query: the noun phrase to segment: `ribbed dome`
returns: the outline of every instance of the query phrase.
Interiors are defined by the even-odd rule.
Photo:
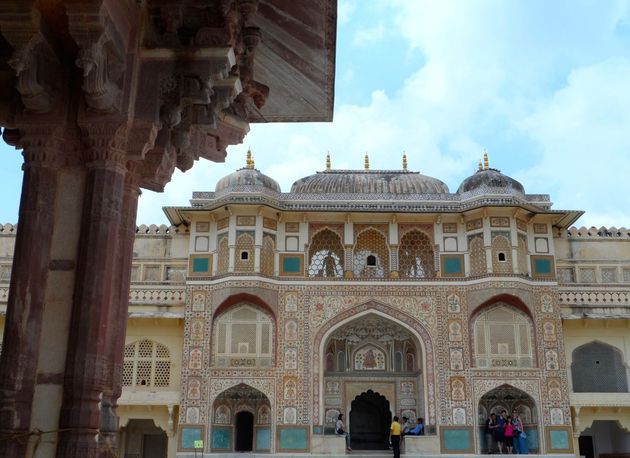
[[[488,193],[497,192],[503,194],[525,194],[524,186],[516,180],[506,175],[502,174],[499,170],[488,168],[483,170],[479,170],[474,174],[465,179],[461,184],[457,191],[458,194],[476,191],[479,193]]]
[[[281,192],[279,184],[273,179],[257,170],[257,169],[245,167],[234,172],[220,179],[217,183],[215,189],[215,193],[230,188],[240,186],[261,186],[276,192]]]
[[[449,193],[447,185],[438,179],[423,175],[417,172],[411,172],[403,170],[327,170],[298,180],[292,185],[291,193],[312,194],[378,194],[382,193],[391,194],[436,194]]]

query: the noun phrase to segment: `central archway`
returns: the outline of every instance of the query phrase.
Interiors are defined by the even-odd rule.
[[[350,433],[352,440],[352,448],[359,450],[387,450],[390,423],[392,418],[390,403],[385,397],[374,391],[370,390],[355,397],[351,404],[350,417]]]
[[[478,408],[480,426],[485,424],[486,418],[493,413],[498,416],[505,410],[507,415],[511,415],[515,410],[520,416],[527,434],[527,441],[530,452],[537,452],[540,450],[538,428],[538,414],[536,404],[532,396],[524,391],[508,384],[504,384],[487,392],[480,398]],[[481,443],[480,452],[487,453],[491,451],[486,447],[493,446],[484,439]],[[481,426],[481,436],[485,439],[484,428]]]

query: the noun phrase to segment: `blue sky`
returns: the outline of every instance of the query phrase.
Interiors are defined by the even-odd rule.
[[[339,0],[335,108],[334,123],[254,125],[244,144],[229,148],[226,163],[199,162],[185,174],[177,172],[163,194],[143,190],[137,223],[166,223],[161,206],[187,204],[193,190],[213,190],[217,179],[244,165],[246,148],[251,147],[258,168],[278,181],[285,192],[296,179],[323,169],[326,152],[330,151],[334,168],[362,168],[364,153],[369,152],[371,168],[400,168],[402,152],[407,151],[410,169],[442,179],[453,193],[464,178],[475,171],[484,148],[489,151],[491,165],[520,181],[528,193],[549,193],[556,209],[578,209],[587,211],[577,225],[630,227],[630,193],[627,186],[630,176],[630,0],[565,1],[469,0],[414,1],[406,0]],[[2,144],[3,167],[0,171],[0,222],[16,222],[21,180],[21,154]]]

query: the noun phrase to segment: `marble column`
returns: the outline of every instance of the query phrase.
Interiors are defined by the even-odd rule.
[[[52,132],[41,132],[41,136],[24,136],[19,142],[24,149],[24,173],[15,250],[19,255],[14,258],[11,277],[2,353],[0,361],[0,439],[0,456],[11,457],[25,456],[30,428],[32,402],[36,383],[40,336],[42,327],[46,287],[48,276],[54,219],[55,203],[60,152]]]

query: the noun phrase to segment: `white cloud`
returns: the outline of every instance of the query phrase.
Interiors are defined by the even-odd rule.
[[[352,42],[352,46],[358,47],[362,46],[382,40],[385,35],[385,27],[383,24],[379,24],[373,27],[361,29],[355,32]]]

